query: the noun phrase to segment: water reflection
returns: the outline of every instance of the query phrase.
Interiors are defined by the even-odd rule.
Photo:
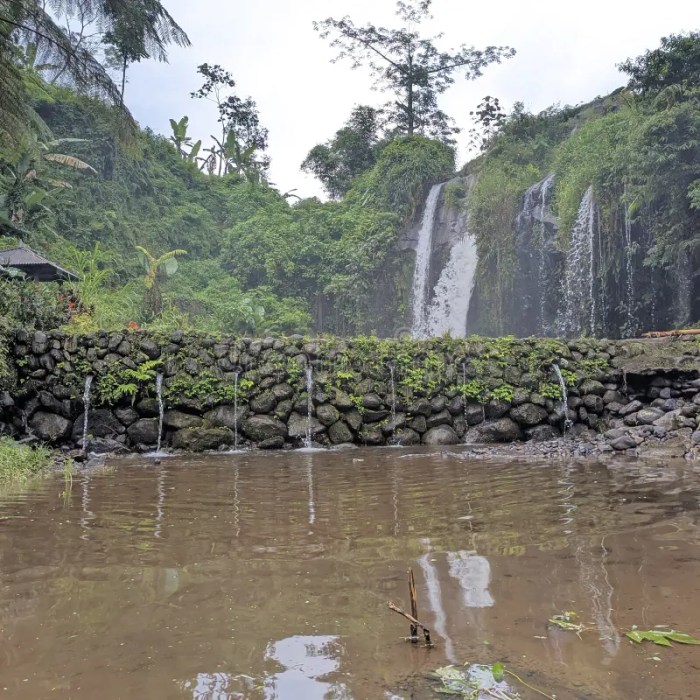
[[[348,689],[343,683],[323,681],[323,678],[337,671],[340,666],[339,658],[342,653],[342,647],[337,636],[293,636],[271,644],[266,651],[266,659],[271,660],[284,667],[284,670],[275,673],[265,680],[265,700],[343,700],[352,698]]]
[[[491,577],[491,567],[487,558],[468,551],[447,552],[447,558],[450,576],[456,579],[463,591],[464,604],[469,608],[485,608],[493,606],[495,602],[488,589]]]
[[[310,454],[304,456],[306,463],[307,486],[308,490],[308,519],[309,525],[313,525],[315,523],[316,515],[316,508],[314,492],[313,458]]]
[[[515,672],[532,673],[559,700],[691,698],[682,682],[691,649],[660,650],[665,674],[620,643],[620,634],[632,624],[674,624],[693,634],[700,630],[700,612],[686,602],[700,597],[700,476],[684,464],[646,469],[632,465],[482,462],[465,457],[397,450],[229,455],[168,459],[166,467],[144,469],[137,460],[124,461],[108,471],[80,476],[76,496],[61,506],[62,478],[44,480],[22,499],[0,498],[0,625],[9,647],[0,652],[0,693],[19,700],[49,697],[54,691],[73,700],[116,700],[124,697],[192,700],[342,698],[431,697],[419,683],[423,672],[440,664],[507,659]],[[406,623],[386,609],[388,599],[406,606],[406,569],[414,567],[421,617],[434,631],[435,648],[404,644]],[[572,609],[597,630],[578,637],[546,628],[549,616]]]
[[[256,680],[252,677],[241,674],[235,676],[224,672],[217,672],[213,673],[198,673],[194,681],[188,681],[183,684],[183,688],[191,694],[192,700],[240,700],[249,696],[255,691]]]
[[[156,488],[157,492],[156,505],[156,515],[154,535],[157,539],[161,537],[162,524],[164,516],[165,494],[165,479],[166,477],[165,468],[161,466],[157,469]]]
[[[457,659],[454,650],[454,644],[447,630],[447,616],[443,604],[440,577],[435,563],[436,559],[432,551],[430,538],[426,538],[423,543],[429,551],[418,559],[419,564],[423,574],[427,592],[428,602],[433,613],[434,619],[433,629],[444,640],[445,648],[445,655],[450,662],[456,663]]]
[[[85,531],[80,535],[81,539],[87,541],[91,521],[95,518],[95,514],[90,509],[90,475],[86,471],[83,477],[81,486],[82,490],[81,497],[81,510],[80,527]]]

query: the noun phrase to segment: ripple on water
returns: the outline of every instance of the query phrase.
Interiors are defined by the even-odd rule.
[[[0,620],[10,644],[0,656],[1,685],[12,698],[40,698],[53,693],[77,699],[136,697],[165,698],[317,698],[427,697],[421,673],[443,663],[506,661],[559,699],[692,698],[682,679],[695,650],[654,650],[663,662],[649,662],[649,654],[620,643],[622,633],[632,625],[667,624],[700,633],[700,613],[686,603],[700,594],[699,475],[683,463],[476,460],[461,450],[400,450],[304,451],[169,457],[156,466],[149,457],[117,461],[111,469],[76,476],[71,485],[58,476],[38,482],[22,493],[0,495]],[[407,567],[416,574],[420,618],[433,628],[434,650],[404,645],[405,623],[386,609],[387,599],[405,605]],[[593,630],[579,638],[546,628],[547,617],[566,609],[575,609]]]

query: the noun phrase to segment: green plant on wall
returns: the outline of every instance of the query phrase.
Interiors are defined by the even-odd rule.
[[[184,372],[180,372],[167,382],[163,397],[170,401],[185,398],[201,402],[206,405],[233,404],[236,400],[241,403],[246,401],[250,391],[254,386],[254,382],[246,377],[240,377],[237,384],[222,380],[210,371],[202,371],[195,377]]]
[[[123,398],[128,397],[133,404],[139,394],[150,394],[150,388],[154,385],[158,367],[162,364],[162,360],[148,360],[139,365],[136,369],[129,368],[117,363],[110,365],[105,373],[99,376],[97,393],[100,404],[107,405],[117,403]]]

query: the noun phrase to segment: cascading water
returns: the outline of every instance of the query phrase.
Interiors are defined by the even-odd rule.
[[[559,366],[555,362],[552,366],[558,379],[560,385],[562,396],[561,410],[564,418],[564,433],[572,426],[572,422],[568,417],[568,393],[564,379]]]
[[[558,299],[555,290],[559,276],[558,269],[563,259],[557,245],[558,222],[551,210],[551,204],[555,174],[551,173],[525,190],[521,206],[514,223],[516,264],[515,269],[514,288],[517,292],[517,316],[512,329],[519,335],[541,334],[545,335],[551,332],[553,319]]]
[[[595,278],[595,242],[596,207],[592,185],[585,193],[581,202],[576,220],[572,228],[570,248],[567,256],[564,283],[563,311],[560,322],[561,330],[568,337],[579,336],[585,333],[595,336],[596,326]]]
[[[625,249],[626,277],[626,306],[627,322],[626,335],[632,338],[635,334],[636,326],[634,315],[634,300],[635,296],[634,283],[633,253],[632,240],[632,223],[629,208],[625,203],[624,209]]]
[[[307,417],[306,432],[304,440],[304,447],[308,449],[312,447],[312,436],[311,423],[313,408],[313,401],[312,397],[313,387],[313,370],[312,365],[308,364],[305,371],[306,379],[307,401]]]
[[[160,453],[162,442],[164,412],[164,408],[162,398],[162,392],[163,374],[159,373],[156,377],[156,396],[158,404],[159,415],[158,430],[156,453]]]
[[[90,397],[91,386],[93,381],[93,375],[90,374],[86,376],[83,395],[84,413],[82,444],[83,453],[87,453],[87,440],[89,419]]]
[[[449,261],[442,272],[434,291],[433,299],[427,310],[424,327],[428,336],[439,336],[448,332],[455,337],[466,336],[468,311],[473,290],[478,260],[476,241],[471,233],[467,233],[451,248]]]
[[[435,217],[442,188],[442,184],[432,186],[425,204],[421,226],[418,237],[412,288],[412,318],[411,335],[415,338],[427,337],[426,314],[429,291],[428,287],[430,267],[430,261],[432,250],[432,239]]]
[[[545,295],[545,291],[547,288],[547,274],[548,262],[545,253],[545,223],[550,191],[554,182],[554,173],[551,173],[543,182],[540,189],[540,198],[538,210],[540,222],[539,230],[540,236],[540,243],[538,251],[538,286],[540,290],[539,307],[539,321],[540,331],[544,333],[546,328]]]

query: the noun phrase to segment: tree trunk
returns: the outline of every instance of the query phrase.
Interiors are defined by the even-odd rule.
[[[121,100],[122,104],[124,103],[125,81],[127,66],[127,57],[124,53],[123,60],[122,70],[121,91]]]
[[[414,112],[414,89],[412,63],[412,56],[409,55],[408,62],[409,70],[407,78],[408,84],[407,106],[408,126],[408,135],[413,135],[415,127]]]

